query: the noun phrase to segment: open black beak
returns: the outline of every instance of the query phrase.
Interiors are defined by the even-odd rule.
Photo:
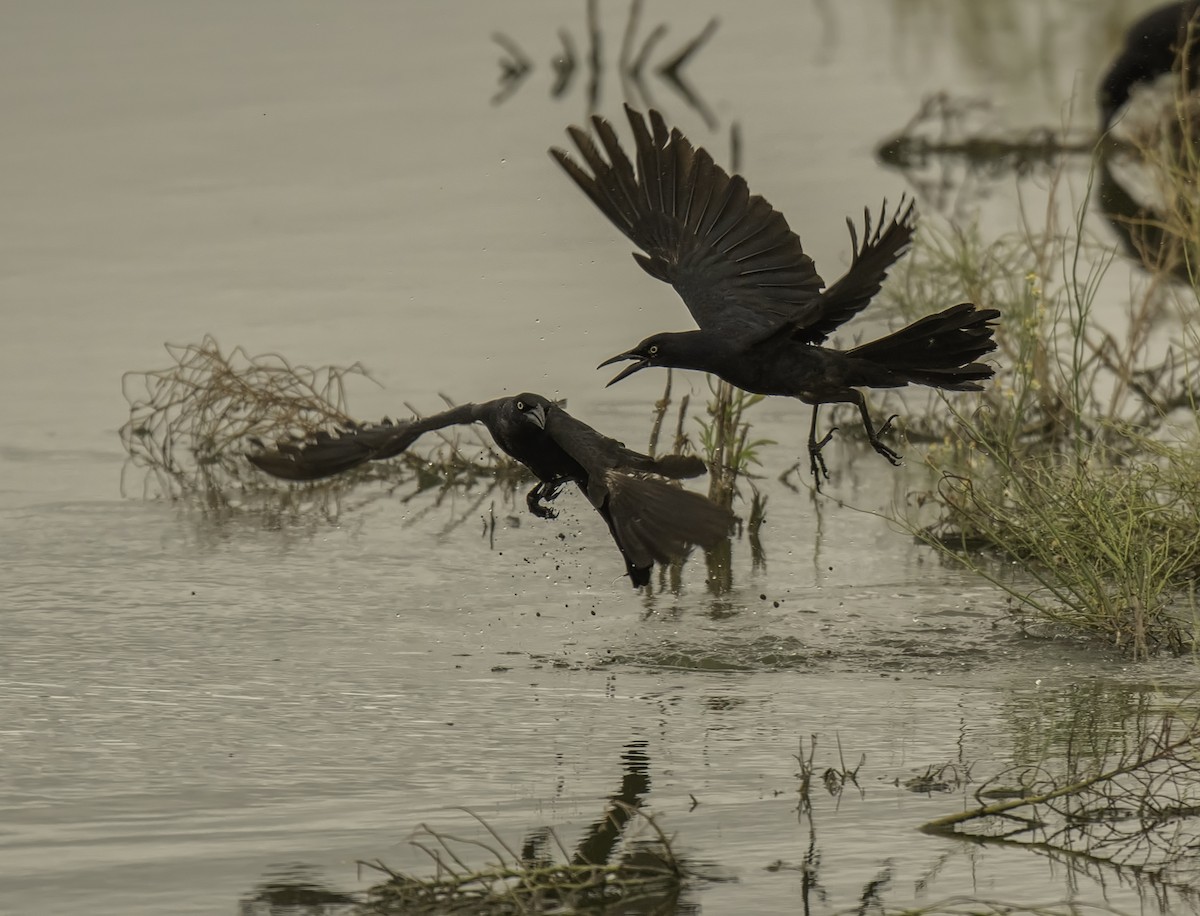
[[[529,410],[526,414],[539,429],[545,429],[547,415],[545,407],[541,405],[536,405]]]
[[[650,365],[650,361],[634,351],[628,351],[606,360],[597,366],[598,369],[623,360],[637,360],[625,368],[608,382],[606,387],[611,386],[638,371]]]

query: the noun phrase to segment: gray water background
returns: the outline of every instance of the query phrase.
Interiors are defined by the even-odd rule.
[[[115,433],[127,416],[121,373],[167,365],[163,342],[194,343],[203,336],[310,364],[363,362],[381,384],[351,391],[356,415],[401,414],[404,400],[435,410],[438,391],[469,400],[529,389],[568,398],[572,412],[633,444],[643,443],[662,378],[649,372],[609,390],[592,366],[652,331],[688,326],[683,306],[631,264],[628,249],[544,153],[587,114],[584,77],[553,101],[549,61],[564,27],[584,46],[584,5],[573,3],[4,3],[0,45],[0,311],[4,434],[0,459],[0,913],[232,913],[268,875],[305,870],[342,891],[365,886],[356,858],[424,868],[405,840],[420,822],[467,832],[466,805],[512,839],[549,824],[571,844],[618,787],[630,746],[649,760],[649,805],[688,856],[737,881],[693,888],[689,899],[705,913],[796,911],[801,873],[768,865],[802,861],[811,835],[797,814],[797,742],[815,734],[824,766],[865,755],[860,791],[815,798],[828,913],[852,907],[867,882],[887,869],[891,905],[964,893],[1012,899],[1110,901],[1136,910],[1139,893],[1108,875],[1104,886],[1025,851],[984,849],[920,835],[915,826],[964,804],[960,792],[918,796],[898,784],[933,765],[970,764],[981,774],[1061,748],[1073,723],[1120,733],[1132,708],[1170,704],[1198,681],[1190,660],[1132,665],[1093,647],[1025,639],[1002,619],[1006,599],[986,583],[944,563],[880,517],[926,486],[916,443],[902,472],[840,440],[830,450],[833,498],[816,504],[773,479],[800,455],[808,410],[780,400],[755,408],[756,429],[778,443],[764,450],[767,566],[753,571],[745,542],[735,544],[733,592],[711,597],[699,563],[688,564],[680,594],[633,594],[595,516],[575,498],[553,525],[513,512],[490,549],[466,495],[439,509],[370,496],[334,524],[274,530],[140,497]],[[719,15],[721,26],[686,71],[718,122],[712,128],[661,80],[647,83],[673,120],[724,159],[735,120],[751,185],[786,213],[828,279],[848,263],[843,218],[907,187],[873,160],[873,145],[906,122],[928,91],[989,97],[1004,128],[1091,121],[1091,85],[1140,3],[947,2],[833,3],[647,3],[641,30],[666,22],[665,56]],[[1046,179],[998,179],[966,208],[991,232],[1010,229],[1045,196]],[[497,29],[519,41],[536,65],[522,88],[496,106]],[[629,7],[607,3],[601,12],[608,60],[615,56]],[[600,111],[618,116],[621,86],[610,70],[602,79]],[[1066,188],[1084,194],[1087,159],[1067,166]],[[705,397],[703,379],[679,375],[676,386]],[[890,326],[892,315],[866,317],[862,334]],[[947,214],[921,203],[930,226]]]

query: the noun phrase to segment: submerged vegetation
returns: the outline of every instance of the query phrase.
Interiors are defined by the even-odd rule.
[[[1156,900],[1164,912],[1174,912],[1179,904],[1193,910],[1200,902],[1200,893],[1193,881],[1197,860],[1197,825],[1200,820],[1200,771],[1195,754],[1200,743],[1200,722],[1170,713],[1156,716],[1142,715],[1129,722],[1130,734],[1108,737],[1109,748],[1081,754],[1082,743],[1068,742],[1065,759],[1013,766],[976,785],[973,793],[974,807],[926,822],[921,829],[926,833],[997,845],[1026,848],[1063,865],[1073,874],[1108,874],[1139,889],[1146,898]]]
[[[627,912],[674,914],[687,872],[673,851],[670,839],[650,816],[630,804],[615,804],[605,820],[607,840],[599,857],[585,839],[573,852],[567,849],[552,830],[544,830],[538,839],[514,850],[485,820],[473,815],[491,839],[483,840],[446,833],[422,824],[408,842],[431,859],[434,865],[434,876],[423,877],[394,870],[380,861],[359,863],[386,875],[386,880],[370,888],[359,914],[439,914],[448,912],[490,914],[566,912],[604,912],[617,905]],[[624,836],[636,824],[647,828],[648,837]],[[489,857],[485,864],[472,864],[481,851]]]
[[[119,433],[129,456],[124,481],[140,472],[142,492],[200,507],[207,512],[243,511],[277,521],[283,515],[297,521],[338,516],[344,498],[366,480],[383,483],[385,496],[398,494],[404,499],[435,489],[438,503],[447,493],[463,491],[477,495],[460,521],[492,495],[511,503],[516,487],[530,477],[524,467],[493,447],[478,431],[439,431],[435,447],[422,451],[412,449],[387,462],[373,463],[298,489],[260,472],[245,459],[245,452],[256,441],[301,440],[316,433],[353,425],[347,401],[348,381],[371,378],[361,365],[312,367],[293,364],[279,354],[248,355],[240,346],[226,353],[210,335],[197,344],[165,346],[173,364],[161,369],[126,373],[122,386],[131,414]]]

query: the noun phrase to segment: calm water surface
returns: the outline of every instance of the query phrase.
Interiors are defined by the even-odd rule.
[[[663,379],[648,373],[611,390],[590,367],[653,330],[687,326],[682,305],[642,276],[613,232],[544,154],[588,108],[585,76],[551,98],[559,28],[585,47],[583,4],[171,4],[124,1],[100,5],[5,3],[0,42],[0,198],[0,370],[7,435],[0,449],[0,569],[0,913],[235,913],[272,876],[301,874],[343,892],[364,887],[355,859],[425,868],[405,839],[420,822],[468,833],[467,805],[512,840],[548,825],[572,844],[638,763],[647,803],[690,859],[730,881],[696,886],[687,901],[707,913],[790,913],[800,909],[801,863],[815,842],[822,858],[820,913],[853,908],[869,881],[886,876],[885,901],[896,906],[962,894],[1043,901],[1069,898],[1138,908],[1138,894],[1110,876],[1079,877],[1030,852],[984,849],[920,835],[918,824],[961,807],[963,791],[914,795],[903,781],[949,762],[988,775],[1009,762],[1058,752],[1073,720],[1084,715],[1117,734],[1138,704],[1168,704],[1199,681],[1189,662],[1131,666],[1081,647],[1023,639],[1001,619],[1004,597],[969,574],[947,567],[873,513],[890,511],[926,485],[915,443],[904,471],[836,443],[831,498],[818,503],[773,481],[800,451],[808,412],[783,402],[757,407],[756,429],[780,444],[764,449],[766,566],[753,569],[747,544],[735,543],[733,591],[712,597],[698,560],[687,565],[680,594],[633,594],[594,514],[571,498],[557,524],[502,512],[494,549],[483,536],[473,495],[403,502],[369,491],[331,523],[279,526],[141,499],[138,480],[123,477],[121,373],[167,365],[162,342],[218,341],[314,364],[363,362],[383,386],[353,389],[353,410],[364,417],[438,405],[437,392],[475,401],[526,388],[569,398],[574,413],[639,444]],[[736,120],[751,184],[786,212],[829,278],[847,262],[843,217],[907,187],[872,160],[875,143],[907,122],[925,93],[945,89],[990,97],[1002,126],[1059,125],[1076,88],[1086,124],[1095,76],[1139,3],[865,3],[738,4],[646,3],[640,29],[669,24],[659,55],[675,51],[717,15],[721,26],[686,69],[704,113],[655,76],[645,88],[691,136],[725,156]],[[815,795],[811,822],[797,815],[797,742],[815,734],[820,767],[865,758],[856,792]],[[497,30],[516,40],[535,65],[525,82],[497,106]],[[971,206],[998,232],[1016,225],[1018,188],[1009,178]],[[616,53],[629,7],[606,3],[600,19],[610,60]],[[621,82],[609,71],[600,80],[600,111],[617,114]],[[1068,187],[1083,187],[1087,161],[1067,166]],[[677,380],[702,398],[702,379]],[[1044,193],[1036,176],[1020,193]]]

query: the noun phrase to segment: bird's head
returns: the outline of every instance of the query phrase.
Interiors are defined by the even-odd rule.
[[[675,349],[674,340],[677,334],[657,334],[647,338],[633,348],[610,358],[601,363],[597,368],[601,368],[621,361],[630,360],[634,361],[608,382],[606,387],[614,384],[642,369],[655,366],[673,366],[677,364],[671,360]]]
[[[508,400],[513,417],[519,421],[532,424],[539,429],[544,429],[550,408],[554,406],[552,401],[540,395],[531,393],[521,393]]]

